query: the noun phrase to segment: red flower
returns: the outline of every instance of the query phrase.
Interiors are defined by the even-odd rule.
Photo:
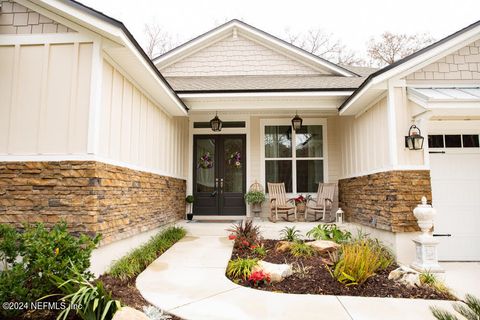
[[[250,248],[253,250],[257,247],[254,243],[253,246],[252,244]]]
[[[234,240],[238,237],[236,235],[232,234],[231,233],[228,237],[229,240]]]
[[[250,244],[248,241],[244,240],[241,242],[243,245],[248,247]]]
[[[257,286],[262,284],[266,284],[270,283],[271,279],[269,274],[264,272],[260,270],[261,271],[256,271],[251,274],[248,279],[248,280],[253,286]]]

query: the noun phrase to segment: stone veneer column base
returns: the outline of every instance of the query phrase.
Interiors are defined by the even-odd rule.
[[[339,206],[344,210],[347,221],[353,222],[388,231],[395,232],[410,232],[419,230],[416,220],[413,214],[413,210],[420,202],[422,196],[426,196],[429,202],[432,198],[431,191],[430,170],[409,170],[407,171],[390,171],[377,173],[353,178],[343,179],[339,181]]]
[[[66,221],[71,231],[91,234],[102,233],[102,244],[129,237],[145,231],[151,230],[183,218],[185,213],[185,202],[186,184],[185,180],[139,171],[94,161],[59,161],[55,162],[0,162],[0,223],[6,223],[21,228],[24,223],[42,222],[50,226],[62,220]]]

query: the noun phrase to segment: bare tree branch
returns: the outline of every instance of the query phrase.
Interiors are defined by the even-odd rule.
[[[333,35],[325,32],[321,28],[309,29],[306,33],[293,33],[286,29],[285,34],[286,41],[311,53],[318,56],[335,63],[351,65],[364,65],[365,61],[357,55],[357,53],[348,49],[342,44],[340,40],[335,39]]]
[[[434,42],[434,40],[428,33],[411,35],[403,34],[396,34],[389,32],[385,32],[378,38],[380,39],[371,38],[369,42],[367,51],[368,55],[373,62],[379,66],[382,66],[390,64],[409,55]]]
[[[146,43],[144,48],[146,53],[151,59],[170,50],[176,45],[172,37],[169,33],[165,31],[155,22],[150,22],[152,23],[145,24],[144,29],[146,36]]]

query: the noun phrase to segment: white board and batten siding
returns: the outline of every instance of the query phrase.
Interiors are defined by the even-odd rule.
[[[47,44],[30,44],[0,45],[0,155],[40,155],[63,154],[81,154],[86,152],[87,146],[88,117],[90,94],[90,84],[92,53],[92,43],[77,43]]]
[[[365,175],[386,170],[389,164],[388,149],[387,106],[387,99],[383,98],[370,107],[367,111],[357,117],[342,117],[339,119],[340,125],[339,136],[340,134],[340,143],[342,150],[340,151],[342,164],[340,178],[347,178]]]
[[[166,113],[157,105],[127,77],[106,60],[103,64],[102,87],[102,99],[100,117],[100,136],[99,153],[102,158],[110,159],[116,162],[128,164],[145,171],[157,173],[164,175],[183,178],[187,176],[188,138],[188,119],[184,117],[172,117]]]

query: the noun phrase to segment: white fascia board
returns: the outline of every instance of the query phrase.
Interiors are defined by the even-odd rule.
[[[300,98],[323,97],[346,97],[351,95],[354,91],[314,91],[310,92],[259,92],[237,93],[200,93],[178,94],[179,97],[183,99],[204,99],[245,98],[280,98],[293,97]]]
[[[459,49],[465,45],[474,41],[479,37],[480,30],[480,26],[467,31],[451,40],[425,52],[424,53],[405,62],[371,79],[370,82],[366,84],[356,96],[344,106],[340,112],[340,115],[344,114],[348,108],[358,100],[373,84],[377,84],[381,82],[386,81],[394,77],[400,78],[412,72],[416,69],[420,69],[438,59],[442,56],[446,55]]]

